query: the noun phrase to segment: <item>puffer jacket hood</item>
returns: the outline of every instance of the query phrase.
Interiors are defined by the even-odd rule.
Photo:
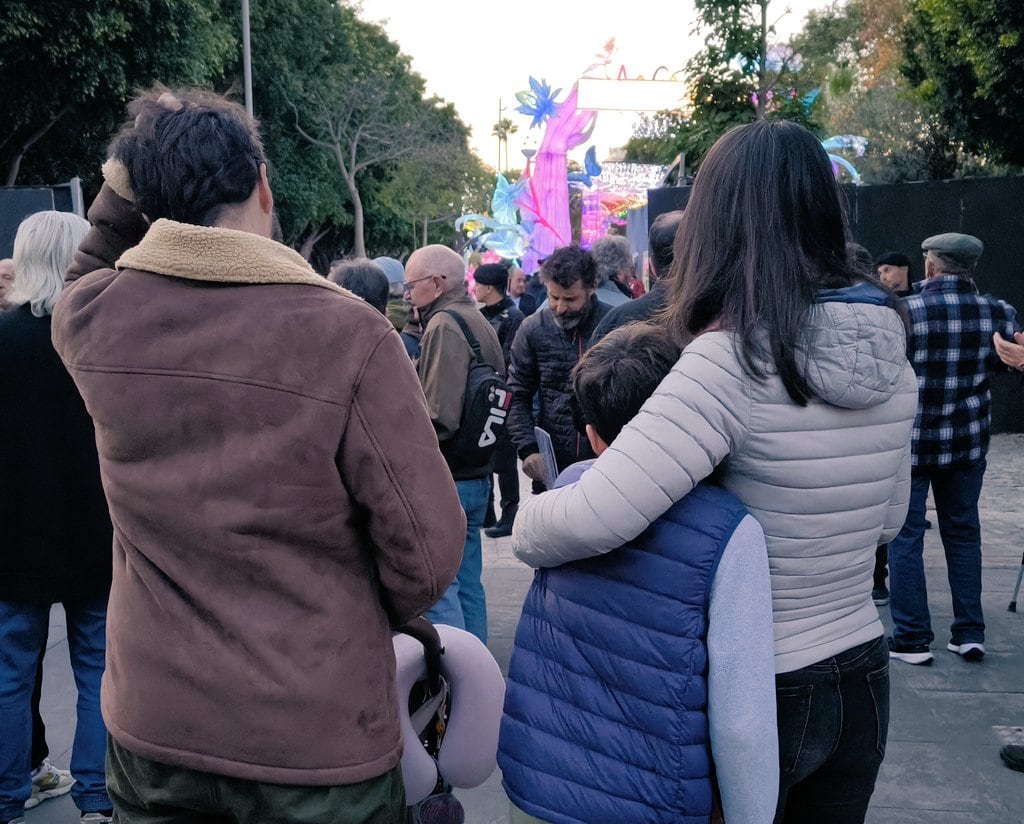
[[[890,303],[886,292],[872,285],[864,283],[842,289],[822,290],[808,313],[803,339],[797,346],[797,362],[804,364],[804,375],[813,393],[827,403],[846,409],[867,409],[885,402],[897,392],[905,377],[906,355],[905,329],[900,314],[885,308]]]

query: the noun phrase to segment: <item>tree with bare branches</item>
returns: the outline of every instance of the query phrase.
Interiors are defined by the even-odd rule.
[[[354,237],[352,255],[365,257],[365,223],[362,187],[363,178],[374,170],[401,162],[409,164],[446,152],[466,153],[466,131],[450,107],[434,99],[424,100],[418,93],[418,78],[412,75],[387,77],[357,77],[343,70],[338,75],[346,82],[327,84],[308,93],[303,105],[290,100],[295,116],[295,130],[311,145],[329,153],[335,163],[352,201]]]

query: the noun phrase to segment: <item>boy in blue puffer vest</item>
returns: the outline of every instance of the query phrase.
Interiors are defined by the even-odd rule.
[[[702,483],[635,540],[609,554],[538,572],[524,604],[511,661],[498,753],[505,789],[512,802],[512,824],[541,821],[556,824],[642,824],[646,822],[709,822],[722,811],[728,824],[768,824],[774,818],[779,777],[772,633],[772,609],[767,556],[762,529],[733,495],[710,483]],[[612,332],[585,354],[571,375],[575,400],[594,452],[600,456],[675,364],[679,354],[657,326],[635,323]],[[576,481],[590,464],[583,461],[564,470],[556,486]],[[601,517],[601,500],[591,501],[594,517]]]

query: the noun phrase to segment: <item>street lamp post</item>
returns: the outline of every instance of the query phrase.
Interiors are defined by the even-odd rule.
[[[253,116],[251,53],[250,22],[249,9],[249,0],[242,0],[242,28],[243,50],[243,72],[245,103],[246,110],[249,116]]]
[[[503,113],[505,108],[500,97],[499,102],[497,128],[498,156],[496,169],[499,173],[502,171],[501,164],[501,149],[503,140],[507,141],[507,136],[504,129],[503,122]]]

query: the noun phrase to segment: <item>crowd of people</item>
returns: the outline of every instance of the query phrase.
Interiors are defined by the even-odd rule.
[[[22,822],[24,810],[69,791],[85,822],[409,822],[400,764],[405,696],[397,694],[391,632],[420,616],[488,638],[481,535],[511,539],[515,556],[537,570],[517,628],[497,752],[514,822],[863,822],[886,749],[890,660],[920,665],[934,662],[923,557],[926,497],[931,489],[954,598],[948,651],[976,664],[985,658],[978,505],[989,439],[990,381],[1000,370],[1024,370],[1024,340],[1013,307],[979,292],[971,277],[985,247],[975,236],[947,232],[923,240],[924,277],[915,283],[907,256],[852,248],[836,181],[820,142],[796,123],[763,121],[727,132],[704,159],[685,212],[662,213],[651,224],[644,291],[629,240],[618,236],[552,250],[534,274],[504,261],[473,265],[447,246],[427,245],[408,256],[336,261],[325,278],[275,238],[274,200],[258,126],[239,106],[207,92],[155,90],[138,96],[112,144],[89,220],[51,211],[28,217],[17,230],[13,261],[0,261],[2,411],[16,436],[0,440],[0,468],[13,490],[0,498],[7,543],[0,560],[0,823]],[[51,605],[63,604],[79,701],[70,772],[50,764],[38,704]],[[895,631],[886,639],[876,606],[889,602]],[[1024,769],[1024,754],[1007,747],[1003,759]]]

